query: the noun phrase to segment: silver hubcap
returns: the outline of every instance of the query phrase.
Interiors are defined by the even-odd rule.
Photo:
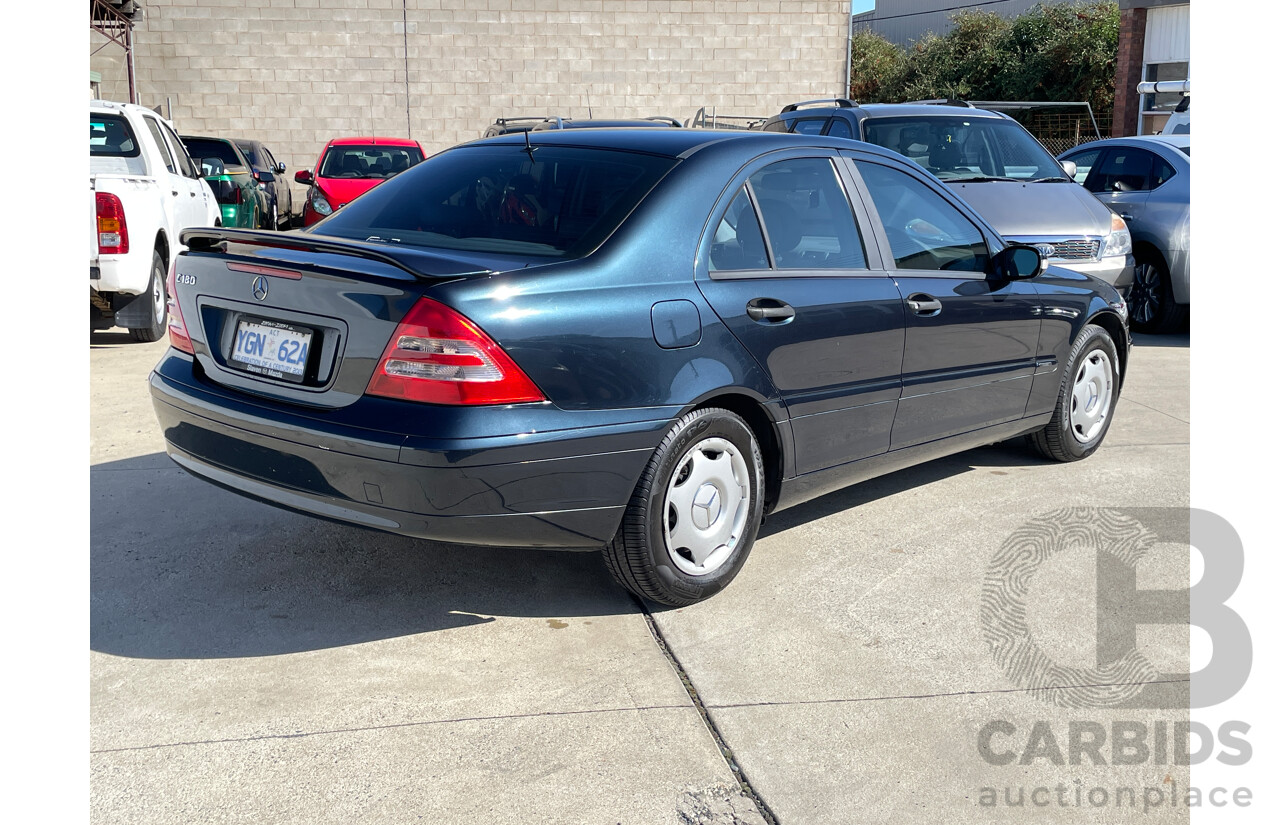
[[[163,274],[153,273],[153,318],[158,325],[165,317],[166,303],[164,292]]]
[[[745,531],[750,503],[750,481],[746,460],[735,445],[723,438],[708,438],[698,443],[685,453],[676,466],[664,502],[666,546],[671,560],[683,573],[693,576],[710,574],[720,568],[732,554]]]
[[[1072,434],[1079,443],[1087,443],[1095,438],[1107,421],[1113,398],[1113,370],[1109,356],[1101,350],[1094,350],[1083,359],[1075,376],[1072,389],[1070,420]]]

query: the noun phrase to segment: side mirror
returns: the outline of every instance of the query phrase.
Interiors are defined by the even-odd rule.
[[[1075,180],[1078,169],[1076,163],[1068,160],[1065,160],[1060,162],[1064,172],[1069,179]]]
[[[990,275],[1003,281],[1031,278],[1039,275],[1044,272],[1048,265],[1047,260],[1036,247],[1016,244],[1007,246],[991,258],[987,270]]]
[[[314,181],[312,174],[309,170],[301,170],[296,172],[294,178],[297,183],[308,185],[312,185]]]
[[[269,183],[274,182],[275,178],[271,172],[264,170],[255,174],[255,178],[260,182],[265,183]]]
[[[221,175],[225,173],[225,166],[222,160],[216,157],[201,158],[198,162],[204,177]]]
[[[283,162],[277,162],[277,163],[273,171],[278,174],[282,174],[286,172],[286,164]]]

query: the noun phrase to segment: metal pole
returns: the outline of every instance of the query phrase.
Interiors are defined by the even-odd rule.
[[[847,31],[846,46],[846,54],[844,70],[844,87],[841,94],[836,97],[847,98],[851,97],[850,91],[851,83],[851,66],[852,50],[853,18],[854,16],[853,5],[854,0],[850,0]]]
[[[138,98],[136,84],[134,54],[132,32],[133,25],[131,21],[126,20],[125,36],[126,40],[126,58],[129,89],[129,101],[132,105],[138,103]]]

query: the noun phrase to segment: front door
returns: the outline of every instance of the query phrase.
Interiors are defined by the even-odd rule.
[[[985,273],[990,248],[982,230],[921,177],[869,160],[857,160],[853,164],[878,213],[895,268],[893,276],[905,305],[905,349],[902,367],[903,390],[892,431],[891,449],[898,449],[1016,419],[1024,416],[1034,373],[1041,324],[1036,286],[1030,282],[995,280]]]

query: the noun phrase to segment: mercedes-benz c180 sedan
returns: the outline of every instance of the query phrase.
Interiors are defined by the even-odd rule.
[[[1130,344],[1123,301],[1113,288],[1087,276],[1046,266],[1037,249],[1008,244],[928,172],[886,150],[816,136],[696,130],[577,130],[501,137],[452,148],[397,176],[305,232],[283,235],[221,229],[189,230],[169,275],[172,345],[149,380],[170,457],[192,474],[254,499],[315,516],[406,535],[484,545],[601,549],[617,581],[640,596],[668,605],[691,604],[719,592],[742,569],[764,515],[861,480],[955,452],[1020,436],[1054,460],[1080,460],[1098,449],[1114,416]]]

